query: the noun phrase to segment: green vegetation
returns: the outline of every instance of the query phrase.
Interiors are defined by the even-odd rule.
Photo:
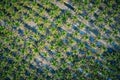
[[[16,0],[1,0],[0,3],[0,79],[3,80],[119,80],[120,78],[120,49],[120,29],[119,18],[120,20],[119,14],[120,6],[117,2],[113,0],[106,2],[106,0],[102,1],[98,0],[67,0],[23,0],[20,1]]]

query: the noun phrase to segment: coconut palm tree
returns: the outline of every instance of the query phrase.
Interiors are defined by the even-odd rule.
[[[62,24],[62,20],[61,19],[57,19],[55,22],[57,26],[61,26]]]

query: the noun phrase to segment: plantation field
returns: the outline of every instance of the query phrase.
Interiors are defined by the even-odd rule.
[[[120,0],[0,0],[0,80],[120,80]]]

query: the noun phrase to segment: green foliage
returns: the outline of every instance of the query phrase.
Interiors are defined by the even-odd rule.
[[[118,16],[119,9],[119,5],[114,1],[110,1],[107,3],[104,1],[96,0],[71,0],[70,3],[66,1],[62,0],[57,0],[57,2],[47,0],[33,1],[26,0],[26,1],[11,0],[11,1],[6,0],[2,0],[0,3],[0,61],[0,79],[5,80],[21,80],[25,79],[32,80],[61,80],[99,80],[97,79],[104,80],[111,80],[109,79],[115,80],[119,79],[120,73],[120,56],[119,51],[120,47],[119,38],[119,14]],[[64,2],[70,4],[76,10],[72,11],[68,8],[64,9]],[[99,31],[92,31],[96,29]],[[35,26],[31,26],[35,23]]]

